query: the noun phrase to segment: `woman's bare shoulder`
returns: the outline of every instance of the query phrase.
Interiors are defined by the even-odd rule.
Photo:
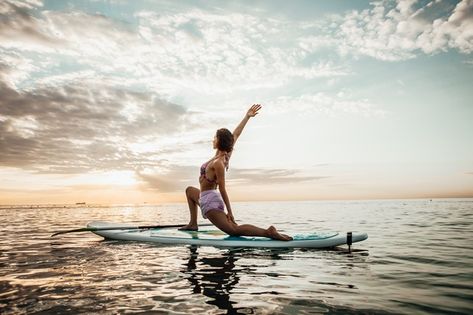
[[[222,165],[223,167],[225,163],[225,159],[222,157],[221,157],[217,158],[217,159],[213,161],[213,165],[214,167],[218,165],[218,166]]]

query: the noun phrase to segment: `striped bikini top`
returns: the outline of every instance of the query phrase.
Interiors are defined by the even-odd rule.
[[[216,179],[214,180],[209,179],[206,175],[206,169],[209,163],[219,157],[215,157],[204,163],[200,168],[200,176],[205,178],[208,182],[216,184]],[[227,171],[228,171],[229,163],[229,158],[230,158],[228,153],[226,153],[225,156],[225,166]]]

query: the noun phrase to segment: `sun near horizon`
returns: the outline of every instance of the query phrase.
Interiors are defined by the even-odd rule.
[[[102,1],[9,1],[0,2],[0,204],[73,204],[77,202],[108,204],[185,202],[184,190],[188,186],[198,187],[199,166],[213,155],[212,140],[216,130],[223,127],[233,130],[253,103],[262,103],[261,112],[249,121],[236,145],[227,174],[227,189],[231,201],[330,200],[432,198],[473,198],[473,113],[471,84],[473,76],[472,2],[468,1],[418,3],[409,1],[376,1],[369,3],[345,1],[318,2],[304,1],[282,6],[280,1],[240,2],[198,1],[192,3],[176,2],[123,1],[112,4]]]

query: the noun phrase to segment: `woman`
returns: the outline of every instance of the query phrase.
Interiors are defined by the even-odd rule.
[[[229,160],[233,151],[234,144],[240,135],[244,127],[250,118],[256,116],[261,108],[261,104],[254,104],[247,112],[244,118],[232,134],[228,129],[223,128],[218,130],[213,140],[213,148],[217,150],[215,156],[201,166],[199,182],[200,182],[200,190],[191,186],[187,187],[186,192],[187,199],[190,211],[190,220],[189,224],[180,228],[182,230],[197,230],[197,206],[200,206],[203,217],[208,219],[218,228],[229,235],[238,236],[257,236],[268,237],[273,239],[287,241],[292,240],[292,237],[279,233],[275,227],[271,226],[266,229],[247,224],[239,225],[235,222],[231,206],[226,189],[225,182],[225,169],[228,169]],[[225,214],[225,205],[227,210]]]

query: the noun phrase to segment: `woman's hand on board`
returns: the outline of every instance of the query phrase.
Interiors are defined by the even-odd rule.
[[[236,224],[235,220],[233,216],[232,212],[228,212],[230,213],[227,213],[227,218],[230,223],[232,223]]]

